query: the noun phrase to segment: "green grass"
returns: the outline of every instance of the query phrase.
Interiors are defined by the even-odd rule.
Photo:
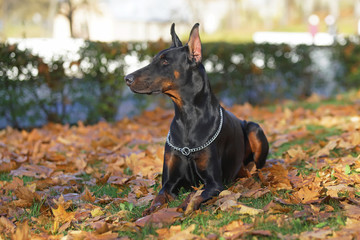
[[[11,181],[13,180],[13,176],[8,173],[0,173],[0,181],[12,182]],[[24,184],[30,183],[34,181],[36,179],[33,177],[25,176],[21,176],[23,177],[19,177],[23,180]]]
[[[103,185],[99,185],[91,186],[90,185],[89,190],[94,193],[95,197],[100,198],[105,195],[110,197],[113,198],[121,197],[122,193],[119,189],[115,187],[110,184],[105,184]]]
[[[77,176],[83,179],[83,181],[90,181],[92,177],[91,175],[86,173],[83,173]]]
[[[171,208],[174,207],[178,207],[186,198],[191,192],[192,191],[186,191],[185,188],[181,188],[178,195],[173,201],[169,202],[169,205],[167,205]]]
[[[131,239],[137,240],[150,239],[156,239],[157,234],[156,232],[156,228],[155,228],[151,226],[146,226],[140,230],[135,232],[131,231],[122,231],[118,232],[118,236],[119,238],[124,237],[128,237]],[[151,235],[156,236],[154,237],[148,237]]]
[[[270,149],[276,150],[271,152],[270,152],[268,157],[267,159],[277,158],[281,158],[284,153],[289,150],[292,146],[299,145],[303,145],[306,141],[307,140],[302,138],[300,139],[296,139],[292,141],[287,142],[283,144],[277,148],[272,147],[271,143],[270,145]]]
[[[258,209],[262,209],[263,208],[268,204],[274,199],[274,195],[270,194],[272,193],[268,193],[263,196],[259,198],[252,198],[242,197],[238,200],[242,203],[250,207]]]
[[[307,150],[313,143],[317,143],[321,141],[327,141],[327,138],[333,136],[337,136],[341,135],[342,131],[339,129],[335,127],[326,127],[318,125],[310,124],[306,125],[307,130],[312,133],[312,136],[309,136],[302,138],[297,139],[287,142],[276,148],[272,147],[270,143],[270,148],[274,150],[269,154],[268,159],[275,158],[281,158],[285,152],[286,152],[292,147],[296,145],[301,145],[304,150]],[[333,153],[333,154],[338,155],[343,154],[337,149],[335,149]]]
[[[24,184],[25,184],[33,182],[35,179],[34,177],[24,176],[22,177]]]
[[[0,181],[12,182],[10,181],[12,181],[12,176],[8,173],[0,173]]]
[[[149,203],[148,205],[138,206],[134,206],[132,203],[126,202],[118,204],[116,204],[112,203],[108,209],[108,210],[111,214],[115,214],[121,211],[128,211],[128,213],[125,220],[127,221],[131,221],[139,218],[143,216],[142,215],[143,211],[149,207]]]
[[[25,210],[24,213],[19,216],[15,216],[15,217],[18,221],[22,221],[25,219],[31,220],[32,218],[36,218],[40,216],[41,214],[41,208],[44,204],[46,199],[41,200],[43,201],[37,202],[39,201],[34,201],[32,206],[30,208],[26,209],[23,210]]]
[[[188,228],[190,225],[195,224],[194,234],[200,235],[201,234],[207,235],[212,233],[219,234],[218,230],[219,228],[228,224],[235,220],[241,219],[242,215],[238,214],[228,211],[214,211],[210,210],[208,211],[204,211],[195,215],[196,216],[191,216],[176,222],[172,225],[181,225],[181,228],[184,229]]]
[[[293,167],[297,168],[298,173],[297,175],[307,176],[312,173],[317,171],[318,170],[314,167],[310,166],[310,167],[308,166],[306,161],[303,160],[301,161],[296,165]]]
[[[314,134],[314,139],[312,138],[315,142],[324,141],[329,137],[332,136],[339,136],[342,132],[341,130],[335,127],[326,127],[318,125],[314,125],[308,124],[310,125],[306,125],[306,129]]]
[[[279,233],[283,235],[287,235],[292,236],[295,234],[300,234],[306,231],[311,231],[315,228],[322,228],[328,226],[334,230],[338,230],[341,226],[345,225],[346,218],[340,215],[339,215],[325,219],[318,218],[317,221],[312,220],[308,220],[304,217],[293,219],[291,219],[283,224],[279,226],[278,224],[271,221],[267,221],[266,219],[269,215],[265,215],[263,220],[258,222],[254,228],[254,229],[259,230],[268,230],[272,232],[272,237],[267,239],[278,239],[277,234]],[[281,218],[280,214],[278,218]]]

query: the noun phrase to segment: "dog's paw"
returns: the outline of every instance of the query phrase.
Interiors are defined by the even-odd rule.
[[[144,210],[142,214],[143,217],[148,215],[154,212],[159,209],[159,205],[158,207],[152,206],[150,206],[150,207]]]

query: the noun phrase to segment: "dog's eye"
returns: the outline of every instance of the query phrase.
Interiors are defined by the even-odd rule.
[[[161,62],[162,65],[168,65],[169,63],[166,59],[162,59]]]

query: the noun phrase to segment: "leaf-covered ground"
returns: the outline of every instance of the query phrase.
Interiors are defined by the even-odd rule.
[[[0,131],[0,239],[172,239],[283,239],[356,239],[360,234],[360,91],[337,96],[331,100],[313,96],[302,102],[291,102],[265,107],[254,107],[247,104],[230,108],[240,118],[260,122],[271,142],[271,150],[266,166],[258,172],[253,169],[248,172],[249,177],[240,179],[195,212],[187,214],[177,212],[176,208],[189,193],[181,189],[180,197],[152,215],[142,218],[142,211],[147,208],[159,189],[165,138],[173,114],[172,110],[157,109],[132,119],[126,119],[113,124],[102,122],[92,126],[85,126],[80,122],[75,126],[52,124],[29,131],[20,131],[9,128]]]

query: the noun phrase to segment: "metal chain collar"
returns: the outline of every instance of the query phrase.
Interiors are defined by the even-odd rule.
[[[166,141],[169,146],[175,150],[180,151],[184,156],[188,156],[191,153],[199,151],[205,148],[211,144],[218,136],[222,128],[223,120],[223,114],[221,106],[220,108],[220,122],[219,127],[213,137],[204,144],[202,146],[194,148],[184,147],[177,147],[173,145],[170,141],[170,130],[169,130]]]

